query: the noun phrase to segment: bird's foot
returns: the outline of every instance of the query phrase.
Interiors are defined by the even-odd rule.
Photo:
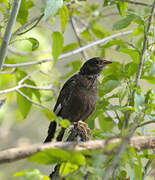
[[[74,123],[74,127],[75,129],[79,129],[80,133],[80,137],[81,136],[83,141],[87,141],[91,139],[91,131],[89,127],[88,128],[88,124],[80,120],[81,121],[75,122]]]

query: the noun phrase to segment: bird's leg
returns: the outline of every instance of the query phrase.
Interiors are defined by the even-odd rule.
[[[81,121],[75,122],[74,123],[74,129],[78,129],[80,133],[80,136],[81,134],[82,138],[81,137],[82,141],[87,141],[91,139],[91,131],[89,127],[88,128],[88,124],[80,120]]]
[[[61,128],[61,129],[56,139],[56,141],[62,141],[64,133],[65,133],[66,128]]]

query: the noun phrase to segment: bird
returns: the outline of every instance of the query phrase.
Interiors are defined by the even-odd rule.
[[[72,123],[78,122],[79,121],[83,121],[83,122],[92,114],[95,109],[97,101],[98,92],[98,78],[101,73],[103,70],[107,65],[112,63],[112,62],[103,58],[98,57],[94,57],[86,61],[81,68],[77,74],[75,74],[70,78],[69,78],[63,86],[58,97],[57,101],[53,110],[55,114],[63,119],[67,119]],[[48,130],[48,134],[44,142],[44,143],[51,142],[54,137],[57,125],[58,124],[54,121],[50,123]],[[56,139],[57,141],[61,141],[63,137],[65,130],[65,128],[61,128],[61,130],[58,135]]]

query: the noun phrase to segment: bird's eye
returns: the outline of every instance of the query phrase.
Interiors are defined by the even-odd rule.
[[[95,64],[99,64],[99,61],[94,61]]]

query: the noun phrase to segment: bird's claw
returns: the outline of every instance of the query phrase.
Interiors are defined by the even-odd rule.
[[[88,124],[80,120],[81,121],[75,122],[74,123],[74,128],[78,128],[80,132],[81,133],[84,140],[87,141],[91,139],[91,131],[89,127],[88,128]]]

